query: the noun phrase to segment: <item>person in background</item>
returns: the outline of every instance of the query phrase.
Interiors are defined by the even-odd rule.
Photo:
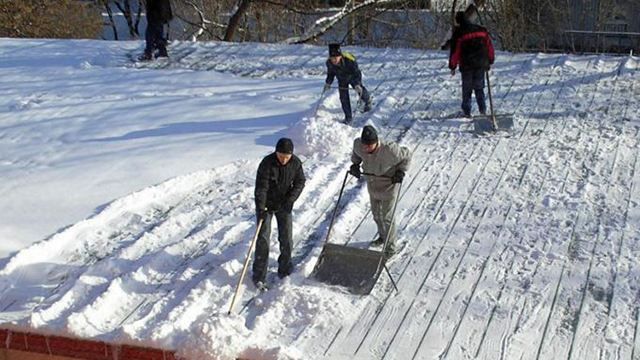
[[[340,100],[345,117],[344,122],[348,124],[353,118],[349,93],[349,85],[355,89],[364,105],[363,111],[368,112],[371,108],[371,100],[370,95],[366,88],[362,85],[362,75],[355,58],[352,54],[340,50],[340,44],[329,44],[329,57],[326,62],[327,70],[327,74],[324,87],[324,92],[330,89],[331,85],[337,76],[338,81]]]
[[[278,140],[274,152],[263,158],[258,168],[255,186],[255,202],[258,221],[262,219],[263,223],[257,238],[252,279],[258,289],[264,289],[268,265],[269,251],[269,242],[271,230],[271,221],[274,214],[276,218],[278,230],[278,238],[280,246],[280,254],[278,260],[278,277],[283,278],[291,274],[293,267],[291,259],[292,243],[292,207],[300,195],[305,185],[305,177],[300,159],[293,154],[294,146],[292,140],[288,138],[282,138]]]
[[[145,0],[147,27],[145,33],[146,46],[144,52],[140,57],[139,60],[148,61],[158,57],[168,57],[167,46],[167,41],[164,35],[164,25],[170,22],[173,17],[170,0]]]
[[[484,27],[474,24],[468,21],[463,11],[456,13],[456,26],[451,39],[451,45],[449,61],[449,66],[452,76],[455,75],[455,70],[458,66],[462,75],[462,102],[461,106],[464,116],[470,118],[471,116],[471,98],[472,92],[475,92],[476,101],[478,106],[478,110],[482,115],[486,114],[486,107],[484,90],[485,82],[485,73],[489,70],[495,59],[494,49],[488,32]]]

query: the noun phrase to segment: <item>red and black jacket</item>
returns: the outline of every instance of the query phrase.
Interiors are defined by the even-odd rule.
[[[449,68],[453,70],[459,65],[461,71],[477,69],[488,69],[490,65],[494,62],[495,56],[494,49],[489,34],[485,28],[474,24],[464,24],[455,31],[452,37],[451,50],[449,62]]]

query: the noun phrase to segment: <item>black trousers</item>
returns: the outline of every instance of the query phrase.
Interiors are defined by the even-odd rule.
[[[356,81],[351,83],[347,82],[339,82],[339,94],[342,108],[345,115],[345,119],[352,119],[352,112],[350,99],[349,92],[349,84],[354,88],[358,85],[362,86],[363,90],[360,99],[367,105],[370,101],[370,95],[367,89],[359,82]]]
[[[477,103],[479,112],[484,114],[486,111],[486,107],[484,90],[485,82],[485,69],[470,69],[461,71],[462,77],[462,103],[461,107],[464,113],[468,116],[471,112],[471,100],[472,92],[475,92],[476,101]]]
[[[268,267],[269,251],[269,242],[271,231],[271,221],[274,214],[277,222],[280,253],[278,260],[278,276],[284,277],[290,274],[293,268],[291,259],[292,243],[292,213],[283,210],[275,213],[268,213],[263,223],[256,242],[255,256],[253,266],[253,278],[254,282],[260,281],[265,282]]]
[[[152,23],[148,23],[145,33],[145,37],[146,43],[145,53],[152,55],[156,49],[162,55],[166,55],[167,51],[166,47],[167,41],[164,36],[164,25],[161,23],[150,22]]]

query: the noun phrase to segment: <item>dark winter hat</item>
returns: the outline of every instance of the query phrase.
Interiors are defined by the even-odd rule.
[[[377,132],[374,127],[370,126],[371,125],[366,125],[363,129],[361,137],[361,140],[362,144],[369,145],[374,144],[378,142],[378,137]]]
[[[333,43],[329,44],[329,55],[330,57],[337,56],[341,56],[340,44],[336,43]]]
[[[294,147],[292,140],[288,138],[280,138],[277,143],[276,146],[276,152],[277,152],[285,154],[291,154],[293,153]]]

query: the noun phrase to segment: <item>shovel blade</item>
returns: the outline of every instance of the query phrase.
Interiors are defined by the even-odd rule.
[[[351,293],[359,295],[365,295],[370,293],[378,279],[385,263],[384,257],[381,267],[378,268],[379,263],[382,256],[382,252],[327,243],[323,248],[312,274],[318,281],[333,285],[343,286]]]
[[[511,131],[514,125],[513,114],[501,114],[499,115],[495,115],[496,125],[494,129],[493,118],[489,115],[484,115],[474,116],[473,120],[474,126],[474,133],[479,134],[494,132],[499,131]]]

